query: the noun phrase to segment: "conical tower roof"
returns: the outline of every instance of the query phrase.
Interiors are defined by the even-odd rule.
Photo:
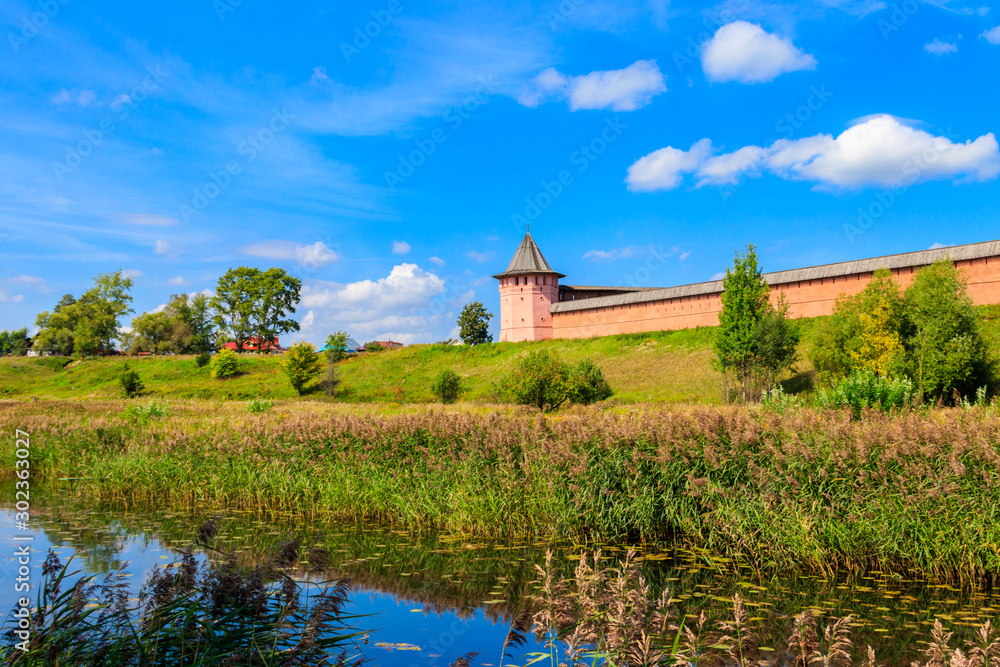
[[[514,255],[505,272],[492,276],[497,279],[507,277],[531,274],[548,274],[563,278],[565,275],[552,270],[528,231]]]

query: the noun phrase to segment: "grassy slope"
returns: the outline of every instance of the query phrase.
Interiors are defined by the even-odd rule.
[[[510,369],[513,360],[533,350],[548,350],[568,362],[589,356],[602,367],[619,400],[629,402],[720,402],[720,376],[711,368],[713,328],[705,328],[581,339],[450,347],[421,345],[350,359],[337,365],[342,383],[335,400],[354,402],[432,402],[430,386],[440,371],[449,367],[465,378],[466,400],[491,399],[491,384]],[[243,356],[244,374],[227,380],[213,380],[207,367],[198,369],[192,356],[131,358],[127,361],[137,369],[153,396],[193,398],[243,399],[256,397],[289,398],[296,396],[279,368],[280,357]],[[122,394],[118,379],[124,358],[82,360],[61,368],[69,360],[16,358],[4,358],[0,360],[0,397],[32,396],[71,397],[117,397]],[[1000,306],[980,307],[984,334],[993,352],[1000,350]],[[813,334],[824,318],[799,320],[804,330],[798,370],[812,370],[807,356]],[[785,390],[796,391],[808,386],[806,382],[787,382]],[[313,389],[312,399],[326,398]]]
[[[450,368],[466,378],[467,400],[489,399],[493,382],[510,369],[512,360],[531,351],[545,349],[570,362],[588,356],[602,366],[619,399],[627,401],[719,401],[719,376],[711,368],[711,328],[576,340],[558,340],[516,344],[504,343],[473,347],[416,346],[350,359],[338,365],[342,384],[336,400],[357,402],[370,401],[424,402],[433,400],[429,387],[441,369]],[[138,371],[152,396],[237,399],[255,397],[289,398],[295,396],[279,366],[280,357],[242,357],[245,371],[241,376],[222,381],[211,378],[208,367],[198,369],[192,356],[136,358],[126,360]],[[103,397],[121,396],[118,378],[126,359],[116,358],[83,360],[61,367],[67,360],[16,358],[0,358],[0,396]]]

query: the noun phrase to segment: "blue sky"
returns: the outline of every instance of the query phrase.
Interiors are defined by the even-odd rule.
[[[460,306],[474,299],[499,312],[495,274],[504,269],[528,225],[547,258],[573,284],[677,285],[712,279],[747,241],[755,243],[768,271],[998,238],[1000,152],[997,148],[1000,9],[983,2],[836,0],[790,3],[737,0],[716,4],[574,0],[543,2],[303,2],[277,9],[258,0],[181,0],[161,6],[95,6],[82,0],[0,1],[4,31],[0,64],[0,329],[30,325],[64,293],[81,294],[96,274],[121,268],[133,273],[136,313],[163,305],[171,293],[207,290],[233,265],[280,266],[304,280],[300,337],[318,343],[332,330],[345,329],[359,340],[435,341],[451,336]]]

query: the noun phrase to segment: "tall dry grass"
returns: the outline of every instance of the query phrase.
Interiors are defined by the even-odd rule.
[[[989,409],[952,409],[894,415],[868,413],[856,421],[846,412],[794,409],[779,413],[744,407],[697,407],[613,409],[576,408],[555,417],[525,409],[482,410],[413,408],[389,412],[315,404],[278,405],[273,412],[250,416],[242,405],[187,401],[171,403],[167,415],[139,425],[125,418],[123,403],[0,403],[0,426],[11,434],[16,427],[33,433],[33,472],[51,486],[72,489],[95,499],[131,506],[147,503],[252,509],[261,513],[283,511],[351,520],[375,520],[413,528],[434,528],[496,536],[565,534],[594,541],[674,540],[742,558],[761,568],[793,566],[829,572],[877,567],[912,570],[953,580],[991,580],[1000,569],[1000,415]],[[0,466],[12,475],[14,451],[0,448]]]

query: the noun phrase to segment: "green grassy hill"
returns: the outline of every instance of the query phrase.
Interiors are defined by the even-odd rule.
[[[440,371],[448,367],[465,378],[466,400],[488,400],[492,395],[492,383],[511,369],[513,360],[534,350],[547,350],[569,362],[590,356],[601,366],[620,401],[684,401],[715,402],[721,399],[719,375],[711,368],[713,328],[584,339],[494,344],[473,347],[420,345],[352,358],[338,364],[341,385],[335,400],[355,402],[421,402],[434,400],[429,388]],[[213,380],[207,367],[198,369],[193,356],[169,356],[134,358],[99,358],[74,361],[63,358],[0,358],[0,397],[36,397],[75,398],[120,396],[122,392],[118,379],[124,362],[137,369],[151,396],[163,397],[242,399],[257,397],[291,398],[295,395],[279,366],[280,357],[243,356],[243,371],[240,376],[224,380]],[[314,388],[310,398],[323,398]]]

